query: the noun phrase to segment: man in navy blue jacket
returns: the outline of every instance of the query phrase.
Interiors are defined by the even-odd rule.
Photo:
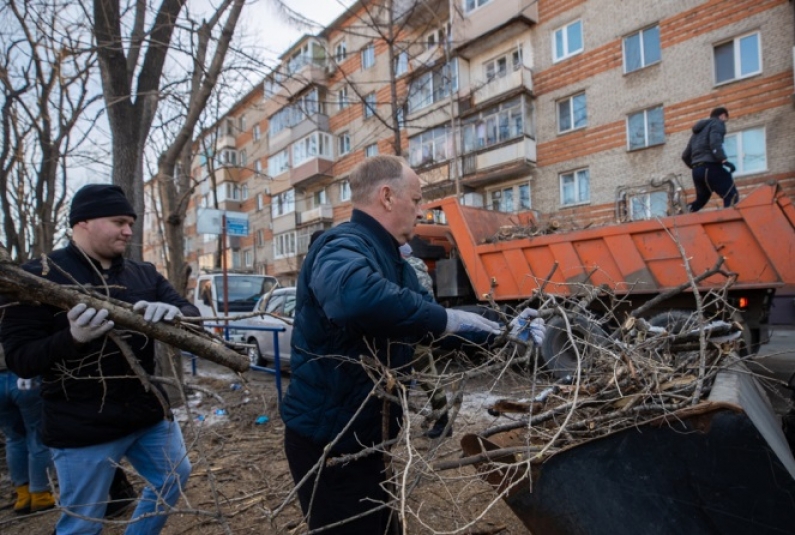
[[[80,302],[67,312],[51,306],[26,304],[8,307],[1,327],[8,368],[23,378],[41,376],[43,442],[51,449],[60,487],[60,505],[71,514],[63,514],[56,525],[56,534],[100,534],[109,490],[118,463],[125,456],[147,483],[125,534],[157,535],[165,523],[167,509],[176,503],[191,471],[182,435],[163,394],[160,398],[142,384],[113,340],[107,335],[114,326],[106,309],[93,309]],[[71,244],[48,255],[46,267],[39,259],[23,265],[25,270],[60,284],[83,286],[132,305],[149,322],[171,321],[179,315],[198,316],[200,312],[177,292],[151,264],[124,259],[136,214],[119,186],[90,184],[80,189],[73,198],[70,211]],[[147,375],[155,373],[154,340],[128,331],[124,340]]]
[[[373,453],[343,464],[325,466],[323,459],[362,451],[397,436],[402,417],[401,405],[378,396],[385,388],[383,379],[377,384],[372,380],[387,368],[394,377],[410,373],[415,344],[426,338],[454,334],[498,334],[500,326],[477,314],[442,308],[421,286],[412,267],[402,259],[398,247],[410,240],[421,211],[422,192],[419,177],[399,157],[382,155],[365,160],[350,175],[353,210],[350,221],[324,232],[310,249],[299,274],[295,318],[291,346],[291,382],[280,409],[285,426],[285,451],[310,530],[346,521],[323,532],[331,534],[385,534],[393,523],[384,486],[386,477],[383,453]]]

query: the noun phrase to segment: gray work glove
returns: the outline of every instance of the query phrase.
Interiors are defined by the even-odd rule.
[[[546,330],[544,319],[538,317],[538,310],[529,307],[524,309],[521,313],[512,320],[509,324],[511,328],[510,335],[526,342],[531,338],[536,345],[540,345],[543,341]]]
[[[83,303],[78,303],[66,314],[70,324],[70,333],[74,341],[78,343],[84,344],[103,336],[115,326],[113,320],[106,320],[109,313],[107,309],[103,309],[97,310],[89,307]]]
[[[479,314],[471,312],[453,309],[446,309],[447,318],[447,322],[444,334],[448,334],[474,332],[484,332],[494,334],[500,334],[500,325],[493,321],[487,319]]]
[[[156,323],[162,321],[171,322],[177,317],[181,317],[181,313],[179,307],[162,302],[150,302],[141,300],[134,304],[133,311],[144,314],[144,320],[151,323]]]

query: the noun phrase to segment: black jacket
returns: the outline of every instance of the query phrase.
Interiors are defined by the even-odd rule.
[[[66,311],[47,305],[20,304],[6,309],[1,332],[8,368],[23,378],[42,376],[43,419],[43,442],[50,447],[79,447],[103,443],[152,425],[171,415],[169,409],[161,405],[153,393],[145,391],[140,381],[132,373],[116,345],[104,337],[82,346],[75,344],[71,337]],[[179,307],[185,316],[199,316],[199,311],[176,291],[152,264],[117,258],[106,271],[97,262],[90,262],[73,243],[65,248],[53,251],[49,256],[49,268],[43,276],[41,260],[32,261],[22,266],[25,270],[60,284],[93,285],[95,290],[104,294],[104,284],[108,285],[112,298],[131,303],[141,300],[165,302]],[[126,339],[146,373],[154,373],[154,340],[132,333],[121,333],[130,336]]]
[[[682,159],[687,166],[691,168],[697,164],[702,163],[720,163],[727,159],[723,146],[726,130],[724,121],[717,118],[711,118],[698,121],[692,128],[692,134],[685,150],[682,155]]]

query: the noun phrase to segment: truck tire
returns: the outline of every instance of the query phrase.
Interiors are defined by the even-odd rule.
[[[608,344],[608,336],[596,322],[580,315],[570,317],[571,337],[567,331],[565,318],[556,315],[548,321],[546,333],[541,346],[541,355],[545,363],[545,369],[556,377],[561,378],[576,372],[578,363],[577,354],[581,355],[583,372],[588,370],[594,353]]]
[[[249,359],[250,365],[257,366],[265,366],[266,364],[265,360],[261,353],[258,343],[255,338],[251,338],[246,342],[251,345],[247,350],[247,354]]]

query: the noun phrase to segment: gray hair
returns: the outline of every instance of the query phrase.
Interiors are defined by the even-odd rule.
[[[351,172],[349,180],[351,191],[351,200],[353,205],[366,205],[374,200],[374,196],[379,186],[387,183],[393,188],[399,191],[405,186],[404,172],[408,164],[403,158],[391,155],[379,155],[366,159],[358,164]]]

